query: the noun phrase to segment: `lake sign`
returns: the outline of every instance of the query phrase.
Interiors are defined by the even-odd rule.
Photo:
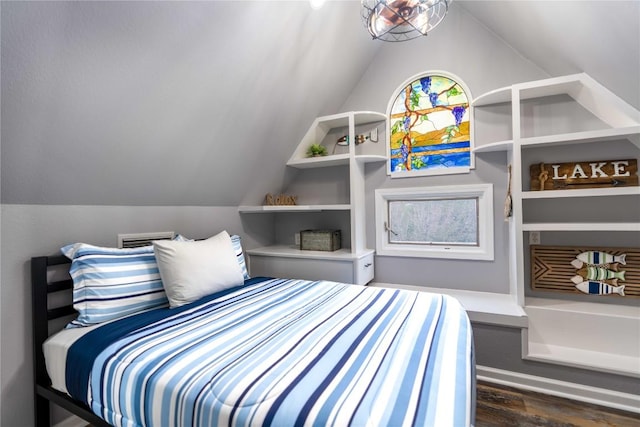
[[[530,166],[531,191],[560,190],[591,188],[602,188],[617,187],[638,186],[638,168],[636,159],[559,163],[544,163],[534,164]]]

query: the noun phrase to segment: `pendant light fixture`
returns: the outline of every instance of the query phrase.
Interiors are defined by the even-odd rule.
[[[448,12],[449,4],[454,0],[362,0],[362,17],[366,27],[374,39],[393,42],[404,41],[424,36],[439,24]]]

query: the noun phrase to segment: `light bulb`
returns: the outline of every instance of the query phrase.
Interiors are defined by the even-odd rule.
[[[317,10],[321,8],[325,2],[327,0],[309,0],[310,5],[312,9]]]

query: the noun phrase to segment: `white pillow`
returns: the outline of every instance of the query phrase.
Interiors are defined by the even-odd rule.
[[[153,246],[162,282],[171,307],[178,307],[196,300],[210,294],[244,283],[243,273],[237,261],[235,251],[229,234],[224,231],[206,240],[196,241],[154,241]]]

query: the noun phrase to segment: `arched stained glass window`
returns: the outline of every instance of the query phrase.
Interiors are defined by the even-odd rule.
[[[390,129],[387,148],[388,162],[387,173],[393,177],[403,177],[460,173],[468,173],[472,165],[471,151],[473,147],[471,139],[469,103],[471,96],[469,91],[459,78],[443,71],[423,73],[413,77],[402,84],[395,93],[389,104],[388,111]]]

